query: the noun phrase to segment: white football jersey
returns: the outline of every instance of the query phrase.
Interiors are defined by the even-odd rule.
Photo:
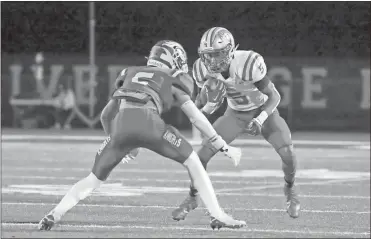
[[[193,77],[198,87],[202,88],[207,76],[215,77],[225,82],[227,89],[227,101],[229,106],[233,109],[239,111],[249,111],[257,108],[263,105],[269,97],[258,90],[254,83],[263,79],[267,72],[266,65],[262,56],[253,51],[237,50],[231,63],[229,70],[229,78],[225,79],[220,73],[209,73],[200,58],[196,60],[193,66]]]

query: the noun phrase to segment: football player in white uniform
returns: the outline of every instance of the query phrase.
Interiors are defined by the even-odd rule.
[[[200,58],[196,60],[193,66],[193,77],[197,84],[207,96],[207,102],[202,111],[210,114],[216,110],[225,95],[218,85],[225,84],[228,107],[225,113],[213,125],[218,134],[229,144],[243,132],[247,132],[252,135],[257,135],[261,134],[274,148],[281,158],[284,175],[284,192],[287,203],[287,213],[294,218],[299,217],[300,203],[294,185],[297,163],[293,147],[290,130],[284,119],[280,115],[277,109],[281,97],[274,85],[266,75],[267,69],[263,57],[254,51],[237,50],[233,36],[227,29],[220,27],[213,27],[205,32],[202,37],[198,51]],[[184,220],[187,214],[198,206],[198,192],[191,184],[189,195],[172,214],[174,220]],[[218,152],[205,140],[198,154],[205,168],[210,159]],[[218,80],[216,87],[217,91],[210,90],[209,80]]]

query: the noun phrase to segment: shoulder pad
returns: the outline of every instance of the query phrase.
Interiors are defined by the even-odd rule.
[[[170,71],[170,73],[172,77],[176,77],[182,73],[185,73],[183,71],[176,69],[174,69]]]
[[[122,70],[119,75],[116,79],[115,84],[115,89],[116,89],[120,88],[123,84],[124,81],[127,74],[127,68],[126,68]]]
[[[267,72],[266,63],[265,65],[264,59],[261,55],[253,51],[238,51],[236,55],[236,62],[238,66],[238,70],[237,73],[239,77],[240,77],[242,81],[246,81],[255,82],[259,81],[264,78]]]

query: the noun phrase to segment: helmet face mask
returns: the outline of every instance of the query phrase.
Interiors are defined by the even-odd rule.
[[[210,73],[220,73],[228,70],[231,62],[234,56],[234,53],[237,48],[235,45],[233,36],[227,29],[220,27],[215,27],[208,30],[203,34],[198,52],[202,61]]]
[[[231,43],[224,48],[219,50],[211,51],[203,51],[205,52],[200,51],[199,54],[202,61],[205,65],[209,72],[214,73],[220,73],[228,70],[230,63],[233,58],[233,55],[231,55],[231,47],[232,49]]]
[[[185,73],[188,73],[188,71],[187,56],[185,50],[181,47],[175,47],[173,57],[174,63],[177,69],[181,70]]]
[[[182,71],[188,74],[187,56],[185,51],[183,47],[179,43],[172,41],[160,41],[153,46],[151,50],[150,54],[148,58],[147,65],[155,66],[157,67],[171,69],[177,69]]]

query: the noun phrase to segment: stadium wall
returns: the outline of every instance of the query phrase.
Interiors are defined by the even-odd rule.
[[[266,62],[269,70],[268,74],[275,83],[282,96],[280,111],[293,130],[330,130],[353,131],[370,131],[370,64],[369,59],[342,58],[286,58],[265,57]],[[97,116],[109,98],[111,93],[114,80],[123,67],[134,65],[141,65],[145,63],[144,57],[136,55],[127,55],[123,56],[111,55],[97,56],[96,81],[92,93],[94,94],[93,101],[88,97],[91,84],[89,75],[90,67],[86,55],[71,54],[61,55],[44,55],[45,60],[37,65],[35,61],[35,54],[2,54],[1,82],[2,126],[12,126],[13,118],[13,109],[10,103],[10,99],[51,99],[55,93],[59,84],[65,84],[68,80],[72,81],[73,89],[76,95],[78,113],[72,122],[73,127],[100,127],[100,124],[89,124],[88,120],[93,120],[88,111],[90,105],[94,106],[94,114],[93,118]],[[182,129],[190,128],[190,124],[178,107],[174,107],[173,111],[164,115],[166,121]],[[35,68],[43,67],[43,80],[37,80]],[[42,89],[42,94],[37,94],[37,89]],[[224,107],[216,113],[223,114]],[[194,61],[194,57],[190,59],[190,63]]]

